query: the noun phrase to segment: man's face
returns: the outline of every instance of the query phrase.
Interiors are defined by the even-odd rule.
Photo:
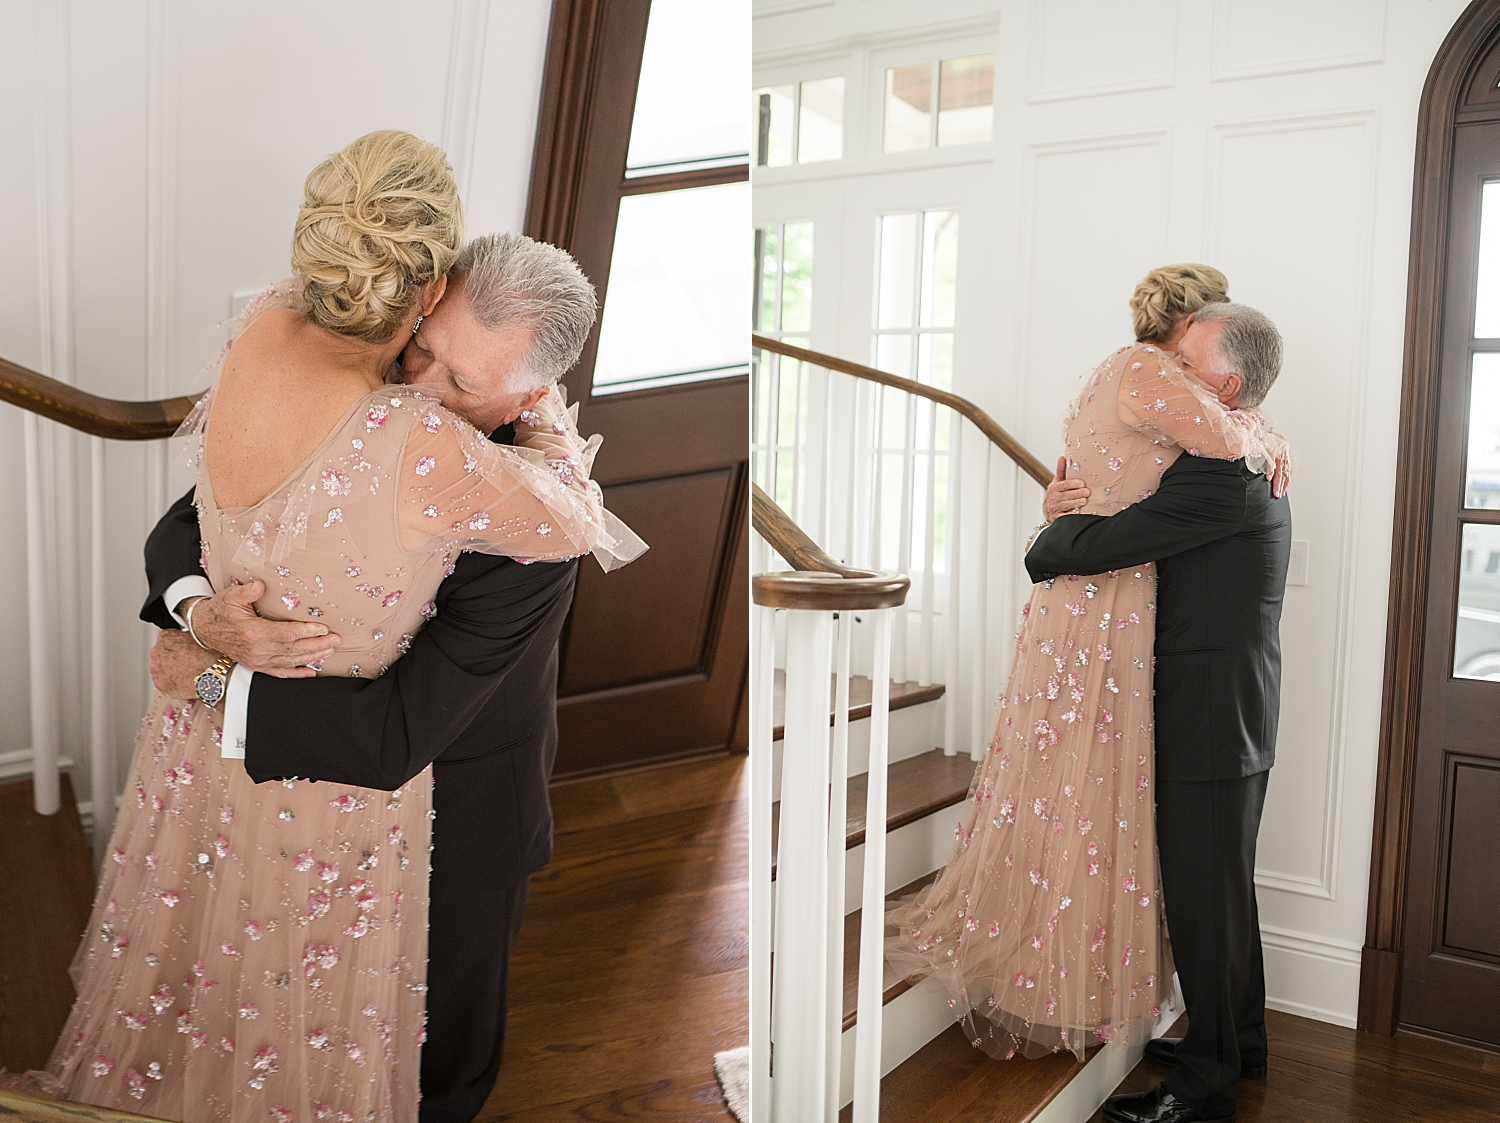
[[[1219,335],[1224,329],[1224,324],[1216,321],[1202,322],[1194,321],[1183,336],[1179,344],[1179,362],[1182,369],[1209,387],[1216,395],[1221,403],[1231,408],[1238,408],[1242,380],[1238,374],[1220,372],[1217,345]]]
[[[464,278],[452,279],[443,298],[424,320],[401,356],[402,382],[438,390],[442,395],[441,404],[487,433],[511,421],[545,394],[546,388],[528,387],[522,363],[534,336],[531,327],[517,324],[495,332],[485,328],[474,316],[465,292]]]

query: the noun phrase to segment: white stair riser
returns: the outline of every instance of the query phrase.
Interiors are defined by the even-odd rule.
[[[936,980],[928,978],[883,1006],[880,1071],[883,1078],[951,1025],[954,1019],[946,992]],[[840,1075],[840,1107],[852,1102],[855,1041],[859,1028],[857,1023],[842,1033]]]
[[[955,842],[954,834],[967,805],[962,802],[937,811],[888,833],[885,890],[887,894],[945,865]],[[845,914],[859,910],[863,871],[865,846],[861,844],[846,851]]]
[[[918,705],[894,710],[889,713],[889,763],[893,764],[930,751],[934,748],[940,729],[940,699]],[[869,742],[871,722],[869,717],[850,723],[848,754],[850,776],[864,774],[868,769]],[[772,781],[773,799],[779,799],[782,771],[783,740],[773,742],[773,772]],[[830,747],[832,729],[830,725]]]

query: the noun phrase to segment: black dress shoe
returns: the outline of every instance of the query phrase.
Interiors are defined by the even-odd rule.
[[[1166,1089],[1163,1083],[1146,1092],[1108,1097],[1102,1107],[1103,1118],[1111,1123],[1232,1123],[1233,1114],[1210,1116],[1178,1099]]]
[[[1150,1039],[1146,1044],[1144,1054],[1145,1058],[1168,1067],[1174,1066],[1176,1062],[1176,1051],[1183,1038],[1167,1038]],[[1264,1079],[1267,1074],[1267,1063],[1263,1061],[1255,1064],[1242,1064],[1240,1076],[1244,1079]]]

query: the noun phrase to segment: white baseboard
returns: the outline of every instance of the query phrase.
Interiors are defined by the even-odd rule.
[[[1347,941],[1306,932],[1300,932],[1262,925],[1262,940],[1265,963],[1268,1008],[1350,1028],[1356,1027],[1361,953],[1359,946]]]

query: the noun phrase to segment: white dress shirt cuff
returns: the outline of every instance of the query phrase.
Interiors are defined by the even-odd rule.
[[[254,673],[242,665],[237,664],[232,671],[226,691],[224,718],[221,741],[221,757],[225,759],[244,759],[248,703],[248,698]]]
[[[171,584],[164,593],[163,598],[167,610],[183,629],[187,628],[186,620],[178,614],[177,609],[182,602],[190,597],[201,596],[212,596],[215,590],[205,576],[191,575],[179,579]]]

